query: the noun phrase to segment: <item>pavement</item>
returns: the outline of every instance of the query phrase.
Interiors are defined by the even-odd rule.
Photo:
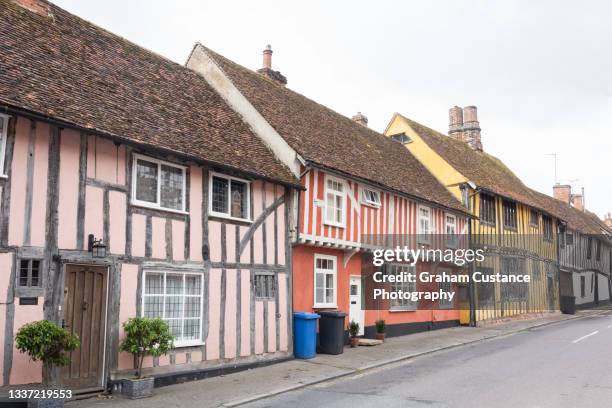
[[[449,350],[413,358],[402,363],[332,381],[247,404],[248,408],[295,407],[305,408],[316,407],[386,407],[470,408],[475,407],[500,408],[511,407],[570,408],[611,407],[612,401],[612,313],[608,312],[549,326],[542,326],[486,342],[469,344],[459,349]]]
[[[335,383],[357,381],[361,378],[383,378],[376,373],[401,369],[402,365],[412,366],[415,361],[429,361],[443,355],[455,362],[457,370],[445,368],[445,364],[439,364],[437,368],[469,380],[464,391],[469,396],[473,387],[488,388],[478,377],[474,378],[461,365],[466,351],[452,353],[453,348],[468,347],[474,355],[486,355],[493,344],[508,340],[521,334],[532,334],[547,327],[567,327],[579,326],[578,322],[595,320],[606,317],[610,311],[580,311],[575,315],[549,314],[534,319],[513,320],[483,327],[458,327],[389,338],[382,345],[371,347],[346,348],[341,355],[319,355],[309,360],[294,360],[229,375],[154,389],[156,394],[151,398],[140,400],[130,400],[116,395],[73,401],[66,404],[67,408],[145,407],[150,408],[195,406],[202,407],[233,407],[252,403],[256,406],[322,406],[321,395],[316,394],[323,387],[333,387]],[[338,406],[369,406],[368,401],[358,396],[357,400],[337,398]],[[508,358],[513,359],[517,356],[509,356],[484,363],[492,368],[504,366]],[[401,401],[400,406],[411,406],[405,403],[418,401],[414,398],[394,400],[376,401],[393,407],[393,401]],[[547,351],[547,346],[540,343],[529,347],[541,347]],[[433,370],[428,366],[423,369],[425,374]],[[437,388],[425,387],[435,394]],[[389,386],[397,382],[387,380]],[[325,400],[325,407],[332,402]],[[608,391],[612,398],[612,387]],[[509,376],[516,381],[517,376]],[[608,341],[612,336],[610,329]],[[533,406],[520,404],[514,406]],[[455,396],[449,392],[449,398]]]

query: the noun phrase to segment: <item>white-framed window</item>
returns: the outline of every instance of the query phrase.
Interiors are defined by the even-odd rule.
[[[337,303],[337,257],[325,255],[316,254],[314,260],[315,264],[314,273],[314,307],[336,307]]]
[[[132,189],[132,204],[152,208],[184,213],[186,209],[186,167],[160,160],[137,154],[134,154],[133,158]]]
[[[343,181],[334,177],[326,176],[325,185],[325,223],[330,225],[342,227],[344,226],[345,214],[345,200],[346,194]]]
[[[429,242],[429,236],[431,232],[431,208],[424,206],[418,206],[418,229],[417,233],[419,237],[418,238],[420,242]]]
[[[251,183],[250,181],[223,174],[211,172],[210,176],[209,207],[209,215],[243,221],[251,221],[250,210],[250,195]]]
[[[394,311],[409,311],[416,310],[417,304],[409,299],[409,295],[405,298],[391,299],[389,302],[389,310]],[[401,276],[407,273],[414,275],[416,270],[415,266],[404,264],[386,264],[386,274],[389,275]],[[406,292],[416,292],[416,282],[394,282],[390,284],[390,291],[399,293],[399,291]]]
[[[380,196],[380,192],[378,191],[367,188],[363,188],[362,190],[361,197],[361,202],[366,205],[374,207],[380,207],[381,203]]]
[[[457,226],[456,217],[451,214],[445,214],[445,229],[447,241],[447,246],[457,246]]]
[[[4,167],[5,157],[6,151],[6,147],[8,128],[8,124],[10,116],[4,114],[0,114],[0,176],[5,176]]]
[[[203,275],[199,273],[146,271],[143,275],[142,316],[153,318],[160,318],[167,322],[174,337],[176,347],[198,345],[203,344],[202,335],[203,285]]]

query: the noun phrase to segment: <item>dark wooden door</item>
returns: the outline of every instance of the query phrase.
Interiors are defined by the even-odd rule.
[[[81,346],[70,354],[71,363],[62,369],[61,380],[65,387],[75,390],[80,390],[99,387],[103,385],[104,357],[107,293],[107,267],[81,265],[67,265],[65,272],[63,323],[66,328],[79,337]]]

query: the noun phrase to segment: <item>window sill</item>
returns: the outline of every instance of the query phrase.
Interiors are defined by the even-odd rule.
[[[361,201],[363,202],[360,202],[361,205],[376,209],[380,209],[381,205],[382,204],[377,204],[365,202]]]
[[[250,219],[241,218],[233,217],[223,213],[219,213],[210,211],[209,214],[210,217],[223,219],[228,220],[250,224],[254,222]]]
[[[391,313],[395,313],[410,312],[415,312],[418,310],[416,309],[389,309],[388,311]]]
[[[337,304],[315,304],[311,307],[314,309],[337,309]]]
[[[0,174],[0,179],[8,179],[8,175],[4,174]]]
[[[176,342],[174,343],[174,347],[177,348],[183,348],[188,347],[201,346],[207,344],[203,341],[199,340],[195,341]]]
[[[185,215],[189,215],[189,212],[184,211],[165,208],[140,202],[131,201],[130,204],[131,206],[149,209],[166,212],[177,214]]]
[[[329,226],[341,228],[345,228],[345,225],[342,223],[337,223],[326,221],[324,221],[323,224],[327,226]]]

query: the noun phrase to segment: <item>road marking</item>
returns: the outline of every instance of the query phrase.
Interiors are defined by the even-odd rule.
[[[577,339],[572,341],[574,344],[585,339],[594,335],[598,334],[600,332],[597,330],[591,333],[581,337]]]

